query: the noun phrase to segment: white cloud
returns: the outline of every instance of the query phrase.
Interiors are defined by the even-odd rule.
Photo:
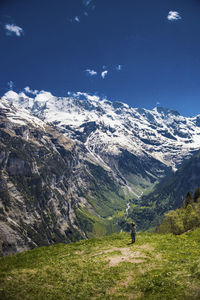
[[[103,71],[101,74],[101,78],[102,76],[103,80],[108,73],[108,70]]]
[[[97,74],[97,72],[93,70],[89,69],[87,69],[86,72],[91,76],[96,76]]]
[[[78,16],[77,15],[74,19],[75,21],[80,23],[80,20]]]
[[[24,32],[22,28],[13,24],[6,24],[5,27],[7,35],[11,35],[15,34],[16,36],[20,37]]]
[[[26,92],[30,94],[36,95],[37,93],[38,95],[38,90],[33,90],[29,88],[31,87],[27,86],[24,88],[25,92]]]
[[[171,21],[180,20],[181,18],[180,14],[178,13],[180,12],[174,11],[169,11],[167,18],[170,22]]]
[[[121,66],[120,64],[116,66],[116,70],[119,71],[123,70],[122,69],[122,64]]]
[[[89,16],[88,12],[85,11],[84,14],[87,18],[88,14]]]

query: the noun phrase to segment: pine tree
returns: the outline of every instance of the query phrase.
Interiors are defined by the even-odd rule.
[[[200,198],[200,187],[197,187],[195,190],[193,198],[195,203],[196,201],[197,203],[198,198]]]
[[[185,200],[183,204],[183,208],[186,208],[188,205],[193,203],[193,199],[191,194],[189,191],[186,196]]]

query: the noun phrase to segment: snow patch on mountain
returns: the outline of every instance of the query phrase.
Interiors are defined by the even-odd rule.
[[[22,93],[17,94],[11,90],[4,95],[3,99],[10,102],[16,107],[27,110],[44,121],[52,124],[58,128],[63,134],[83,143],[91,154],[100,162],[104,161],[104,154],[113,155],[119,155],[122,148],[137,156],[144,157],[148,155],[175,169],[179,166],[184,159],[200,148],[200,120],[199,116],[190,118],[182,116],[176,111],[161,107],[157,107],[152,110],[137,108],[132,108],[121,102],[113,102],[83,93],[79,92],[70,97],[56,97],[48,92],[42,91],[32,98]]]
[[[23,126],[27,126],[27,124],[30,124],[36,128],[40,129],[45,130],[46,124],[46,123],[31,114],[30,113],[30,112],[23,108],[17,108],[4,99],[1,99],[0,104],[0,109],[2,112],[6,112],[7,119],[13,123],[19,125]],[[15,94],[13,94],[16,100],[16,98],[17,98]],[[27,136],[27,140],[29,138],[28,134]]]

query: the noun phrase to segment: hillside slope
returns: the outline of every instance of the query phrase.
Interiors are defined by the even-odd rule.
[[[127,228],[127,222],[130,222],[130,220],[134,220],[139,228],[143,230],[146,230],[152,227],[157,227],[160,223],[162,219],[164,214],[169,211],[181,207],[185,198],[187,193],[190,192],[192,194],[196,187],[200,186],[200,151],[197,151],[190,159],[186,160],[184,164],[174,173],[166,177],[159,183],[154,187],[153,191],[148,194],[143,196],[140,200],[134,199],[130,200],[129,205],[129,209],[124,215],[120,215],[116,216],[115,220],[125,231]]]
[[[174,210],[169,211],[164,217],[161,224],[158,229],[158,232],[164,233],[168,233],[181,234],[188,231],[198,227],[200,227],[200,188],[196,188],[194,193],[194,197],[192,197],[189,191],[183,203],[181,208]]]
[[[107,237],[74,243],[66,245],[62,244],[46,247],[39,248],[19,254],[15,256],[5,257],[0,259],[0,295],[1,299],[73,299],[158,299],[168,300],[181,299],[200,299],[200,261],[199,257],[200,247],[199,241],[200,229],[194,231],[180,236],[153,234],[147,234],[143,233],[137,235],[136,244],[130,245],[130,236],[123,233]]]
[[[158,214],[162,214],[167,211],[175,209],[181,206],[184,200],[187,193],[189,192],[193,193],[196,187],[200,186],[200,150],[191,157],[191,158],[186,161],[181,168],[178,169],[175,173],[164,179],[155,187],[154,191],[147,196],[148,197],[143,197],[142,201],[143,205],[151,206],[155,207]]]
[[[61,242],[68,242],[109,232],[109,223],[105,218],[113,214],[115,210],[125,208],[126,202],[123,190],[123,185],[112,176],[111,172],[96,164],[94,160],[86,149],[60,133],[55,129],[22,109],[21,110],[1,101],[0,106],[0,228],[0,251],[4,254],[13,253],[38,246]]]

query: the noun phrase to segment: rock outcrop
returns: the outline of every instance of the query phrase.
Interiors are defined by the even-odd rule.
[[[78,145],[51,126],[32,116],[26,110],[21,110],[1,101],[0,123],[0,226],[1,254],[12,253],[38,246],[46,245],[59,242],[68,242],[87,237],[89,233],[96,235],[94,224],[104,216],[112,214],[114,209],[124,207],[121,203],[123,196],[119,194],[119,183],[115,181],[110,173],[94,163],[84,146]],[[109,192],[114,197],[119,199],[113,204],[109,198]],[[107,191],[106,204],[102,199]],[[95,216],[96,220],[91,220],[90,215]],[[89,215],[84,215],[85,210]]]

